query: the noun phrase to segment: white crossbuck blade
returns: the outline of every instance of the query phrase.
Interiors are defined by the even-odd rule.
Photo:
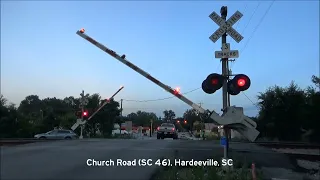
[[[226,113],[221,116],[217,113],[215,111],[211,112],[210,117],[216,125],[225,125],[236,130],[250,141],[255,141],[259,133],[256,129],[256,124],[253,120],[243,115],[243,109],[234,107],[229,107],[226,112]],[[116,52],[110,49],[103,45],[84,33],[83,29],[76,33],[81,37],[88,41],[100,49],[113,57],[129,67],[146,78],[153,82],[162,88],[175,96],[179,99],[198,111],[200,113],[205,114],[208,112],[197,104],[188,99],[181,94],[176,91],[169,86],[163,83],[156,79],[148,73],[138,67],[130,62],[131,61],[126,60],[126,56],[124,55],[119,56]]]
[[[216,24],[220,26],[209,38],[214,42],[216,42],[224,33],[228,33],[235,41],[239,43],[243,38],[236,30],[232,28],[233,25],[238,21],[239,21],[243,14],[238,11],[237,11],[226,21],[220,17],[217,13],[213,12],[208,16],[216,23]]]

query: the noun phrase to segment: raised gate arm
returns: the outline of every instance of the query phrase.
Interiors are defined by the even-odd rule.
[[[84,30],[80,30],[75,33],[84,39],[88,41],[103,51],[110,55],[116,59],[129,67],[143,76],[162,88],[176,97],[187,104],[201,113],[206,113],[206,110],[199,106],[198,104],[194,103],[181,94],[176,92],[175,90],[156,79],[148,73],[138,67],[132,63],[130,61],[126,60],[125,55],[120,56],[114,51],[108,48],[102,44],[98,42],[86,34],[85,35]],[[220,115],[214,111],[212,111],[210,115],[210,116],[213,120],[217,122],[221,122],[222,121],[222,117],[218,116]]]

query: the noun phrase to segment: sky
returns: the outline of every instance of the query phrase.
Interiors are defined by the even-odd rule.
[[[242,106],[246,115],[255,116],[259,109],[253,104],[258,102],[257,95],[273,85],[288,86],[293,79],[301,87],[311,86],[311,75],[319,75],[319,1],[249,1],[235,1],[228,1],[106,1],[1,1],[1,94],[11,102],[18,105],[27,95],[36,94],[41,98],[52,97],[63,98],[67,96],[79,97],[82,90],[89,94],[98,93],[104,98],[108,98],[123,85],[124,89],[116,96],[115,100],[123,99],[123,115],[140,110],[155,113],[160,116],[164,110],[172,110],[180,117],[185,110],[191,107],[176,98],[155,101],[139,102],[140,101],[162,99],[172,95],[91,44],[76,34],[77,29],[85,28],[86,34],[120,54],[126,54],[126,58],[165,84],[173,87],[180,87],[182,93],[197,89],[184,95],[195,103],[202,103],[202,107],[221,113],[222,103],[222,89],[211,95],[202,92],[201,82],[211,73],[221,73],[221,60],[214,57],[214,52],[221,49],[221,39],[214,43],[208,38],[218,27],[209,17],[212,11],[219,13],[221,6],[228,6],[228,18],[238,10],[244,15],[233,27],[245,38],[239,43],[227,36],[227,40],[231,45],[231,50],[239,50],[240,57],[231,63],[232,73],[247,74],[251,80],[251,87],[245,92],[231,98],[231,105]]]

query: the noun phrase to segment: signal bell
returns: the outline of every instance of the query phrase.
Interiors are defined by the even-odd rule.
[[[205,80],[204,80],[202,84],[202,88],[205,93],[210,94],[214,93],[215,91],[219,89],[223,86],[223,82],[224,78],[222,75],[215,73],[210,74]]]
[[[246,90],[250,87],[251,83],[251,81],[249,77],[247,75],[243,74],[238,74],[231,80],[227,83],[228,94],[229,93],[231,95],[238,95],[241,91],[245,91]]]

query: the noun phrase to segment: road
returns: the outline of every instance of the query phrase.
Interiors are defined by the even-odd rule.
[[[49,180],[58,179],[102,179],[106,180],[111,179],[117,179],[148,180],[155,171],[157,166],[147,167],[90,167],[86,165],[87,159],[103,160],[116,159],[128,160],[139,159],[151,159],[154,161],[160,158],[170,158],[175,157],[187,160],[192,158],[197,159],[205,159],[214,154],[218,156],[223,154],[223,150],[218,141],[214,142],[207,141],[157,140],[153,138],[138,139],[93,139],[69,141],[51,142],[44,142],[11,147],[1,147],[1,175],[0,179],[4,180],[9,179],[33,179]],[[232,156],[239,158],[244,156],[233,151],[242,151],[250,159],[251,154],[258,153],[266,153],[270,156],[269,158],[264,155],[259,157],[260,161],[253,160],[257,163],[265,163],[274,166],[284,167],[289,166],[288,161],[283,155],[278,154],[264,148],[248,144],[238,143],[234,143],[230,145]]]

